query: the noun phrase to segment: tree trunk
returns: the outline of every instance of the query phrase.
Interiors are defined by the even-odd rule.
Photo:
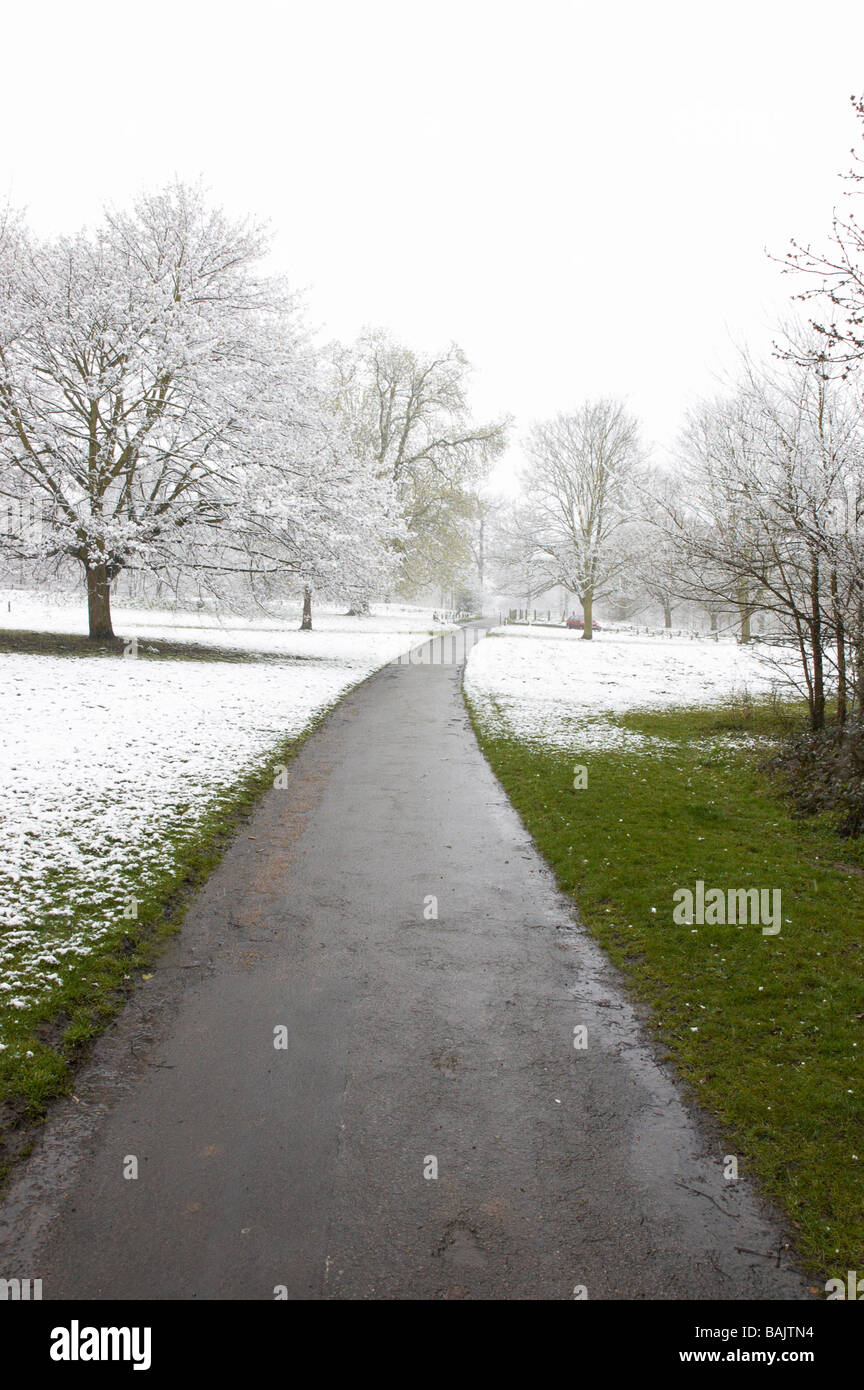
[[[106,564],[92,566],[85,564],[85,571],[88,605],[89,633],[91,639],[113,639],[114,635],[111,616],[110,597],[110,582],[108,578]]]
[[[859,720],[864,709],[864,596],[859,596],[855,621],[855,632],[853,644],[854,654],[854,672],[856,711]]]
[[[737,586],[737,597],[740,621],[740,631],[739,642],[744,645],[751,641],[751,622],[752,610],[748,601],[749,597],[748,586],[746,579],[740,579]]]
[[[742,606],[740,613],[740,643],[745,644],[749,643],[751,639],[751,614],[749,608]]]
[[[820,597],[820,572],[818,555],[814,553],[811,557],[810,594],[811,608],[809,625],[812,651],[813,677],[813,693],[811,705],[811,726],[814,731],[822,730],[825,722],[825,702],[822,642],[822,615]]]
[[[836,642],[838,679],[837,694],[837,720],[841,726],[845,725],[847,718],[847,680],[845,638],[845,630],[841,619],[838,619],[837,625]]]
[[[837,719],[840,726],[845,725],[847,717],[847,680],[846,657],[846,632],[839,605],[838,590],[838,582],[836,569],[831,569],[830,588],[835,629],[837,669]]]
[[[593,593],[589,592],[582,597],[581,601],[583,610],[584,626],[582,637],[583,640],[593,640]]]
[[[312,630],[312,591],[310,586],[304,586],[303,595],[303,611],[300,631],[308,631]]]
[[[665,629],[671,629],[672,623],[672,612],[670,604],[668,600],[663,600],[664,624]]]

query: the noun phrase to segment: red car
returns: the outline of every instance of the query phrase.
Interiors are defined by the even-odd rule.
[[[567,628],[571,629],[584,630],[585,623],[583,619],[571,616],[566,623]],[[602,630],[596,621],[592,619],[592,631],[597,631]]]

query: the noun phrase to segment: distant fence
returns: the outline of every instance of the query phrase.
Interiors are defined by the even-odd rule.
[[[545,610],[545,617],[542,611],[533,610],[513,608],[509,610],[506,619],[503,614],[499,614],[500,622],[514,622],[552,624],[552,609]]]

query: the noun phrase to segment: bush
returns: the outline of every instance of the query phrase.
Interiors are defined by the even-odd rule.
[[[829,812],[836,816],[838,835],[850,838],[858,837],[864,828],[864,722],[854,721],[842,726],[834,725],[817,732],[809,731],[793,740],[771,759],[769,767],[784,780],[800,813],[806,815]]]

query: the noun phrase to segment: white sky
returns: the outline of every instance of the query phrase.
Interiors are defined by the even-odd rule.
[[[792,235],[824,241],[858,129],[847,98],[864,90],[864,6],[854,0],[597,1],[571,0],[309,0],[305,3],[94,0],[5,7],[2,29],[6,134],[0,159],[0,189],[44,234],[95,221],[104,202],[124,203],[175,176],[203,180],[228,210],[271,220],[276,265],[306,291],[311,319],[330,335],[350,338],[365,324],[382,324],[418,348],[458,341],[476,367],[473,397],[478,413],[512,412],[521,426],[600,392],[626,396],[654,441],[671,441],[688,401],[714,387],[714,373],[732,358],[732,339],[768,347],[772,319],[787,310],[790,285],[763,251],[784,252]]]

